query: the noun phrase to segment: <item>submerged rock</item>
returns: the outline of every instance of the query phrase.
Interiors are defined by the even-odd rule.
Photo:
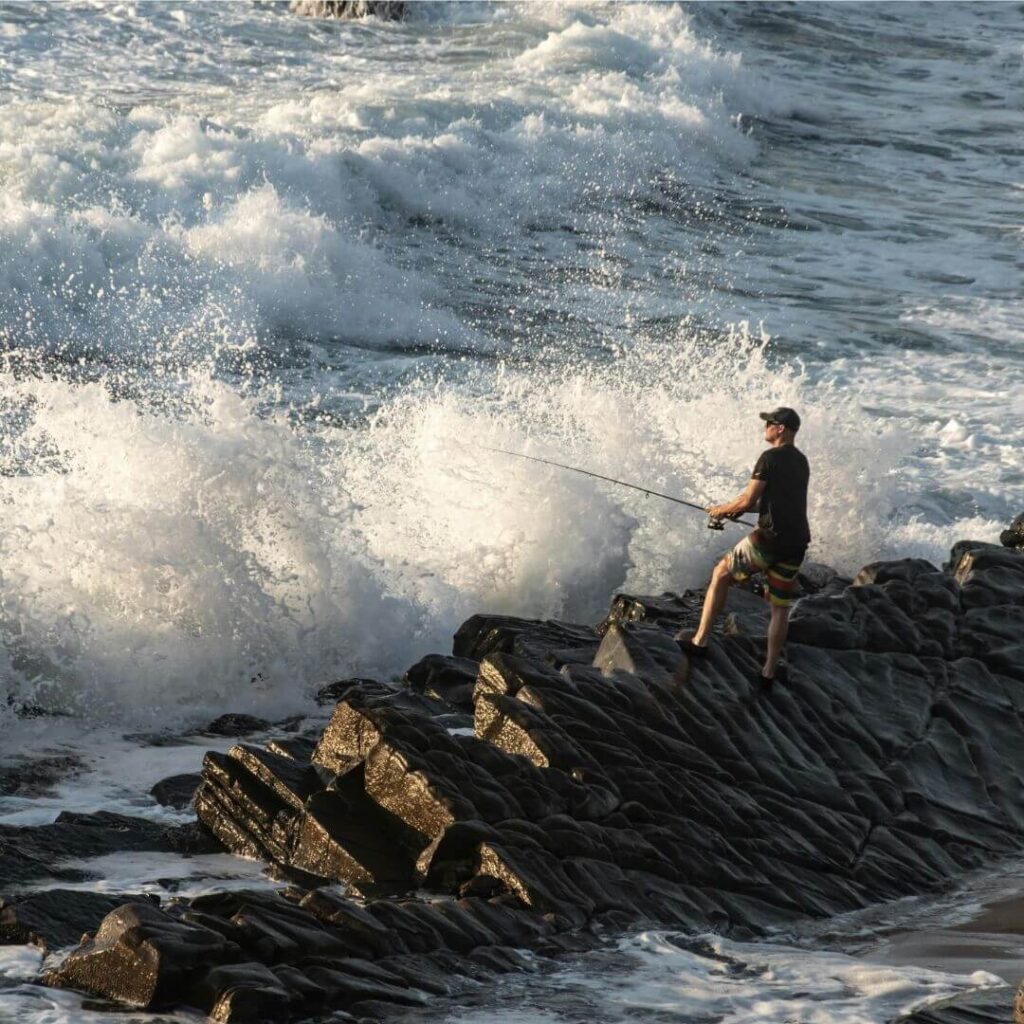
[[[206,726],[204,733],[220,736],[236,737],[264,731],[271,727],[271,723],[261,718],[243,713],[228,713],[218,717]]]
[[[266,860],[302,885],[279,894],[227,893],[169,904],[165,911],[123,909],[106,918],[96,938],[73,953],[51,979],[137,1006],[191,1001],[224,1018],[298,1016],[321,1004],[372,1017],[522,966],[512,947],[549,951],[585,947],[599,928],[619,929],[640,921],[749,938],[802,917],[825,917],[946,885],[965,872],[1024,848],[1024,551],[963,541],[944,570],[919,560],[874,563],[850,582],[820,570],[793,615],[787,679],[768,695],[753,683],[763,657],[764,606],[749,591],[734,595],[731,625],[687,672],[673,633],[699,610],[698,596],[618,596],[601,627],[478,614],[459,628],[453,657],[431,656],[409,670],[409,689],[367,680],[347,680],[330,694],[338,703],[315,748],[276,741],[269,749],[243,744],[207,756],[195,804],[200,821],[231,851]],[[452,704],[473,710],[473,734],[450,727]],[[347,882],[349,898],[319,886]]]
[[[74,756],[62,755],[28,759],[10,764],[0,765],[0,796],[36,797],[49,793],[60,783],[77,773],[82,767],[82,761]]]

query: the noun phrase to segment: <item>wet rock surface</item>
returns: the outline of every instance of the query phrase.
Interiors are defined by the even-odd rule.
[[[1000,541],[1004,546],[1017,549],[1024,548],[1024,513],[1016,517],[1007,529],[1000,534]]]
[[[153,786],[150,792],[158,804],[178,809],[186,808],[191,805],[196,790],[203,780],[200,773],[184,773],[165,778]]]
[[[0,825],[0,878],[4,883],[4,896],[28,882],[48,878],[71,882],[87,880],[90,876],[88,870],[67,864],[68,862],[128,851],[164,852],[194,854],[218,850],[209,835],[193,825],[165,826],[142,818],[101,811],[93,814],[62,812],[52,824],[32,826]]]
[[[50,793],[56,785],[77,773],[83,767],[77,758],[70,756],[50,756],[33,758],[19,763],[0,764],[0,796],[13,796],[25,798],[31,798]]]
[[[267,730],[271,727],[271,723],[261,718],[246,714],[236,713],[228,713],[220,716],[208,724],[204,732],[211,735],[233,737],[243,736]]]
[[[1012,992],[1004,987],[992,990],[973,993],[952,998],[942,1006],[917,1011],[901,1018],[901,1024],[1007,1024],[1012,1021],[1016,1024],[1024,1024],[1024,1001],[1018,993],[1017,999],[1022,1008],[1014,1011],[1015,1004]]]
[[[95,930],[106,916],[128,901],[159,902],[157,898],[135,894],[111,894],[59,889],[49,889],[19,897],[0,899],[0,942],[33,944],[47,950],[59,949],[78,942],[84,933]]]
[[[945,569],[917,560],[874,563],[849,582],[820,567],[793,617],[786,683],[765,694],[752,683],[763,654],[763,607],[749,591],[731,597],[731,618],[704,660],[689,666],[671,636],[699,611],[699,595],[618,595],[600,627],[478,614],[458,630],[453,656],[432,655],[411,668],[403,685],[349,679],[329,689],[334,712],[317,741],[285,737],[207,754],[194,804],[200,823],[228,850],[267,861],[292,885],[276,893],[245,891],[117,907],[47,980],[142,1008],[188,1003],[222,1020],[296,1019],[320,1006],[371,1018],[447,996],[525,965],[519,949],[551,954],[588,945],[641,921],[750,939],[797,918],[825,917],[941,887],[970,870],[1024,849],[1024,552],[962,541]],[[13,849],[2,835],[0,855],[18,870],[44,857],[48,833]],[[121,842],[168,842],[166,834],[126,827]],[[62,827],[118,828],[106,819]]]

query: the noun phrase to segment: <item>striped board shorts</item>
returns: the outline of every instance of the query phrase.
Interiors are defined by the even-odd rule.
[[[759,537],[756,530],[735,545],[727,557],[727,566],[732,577],[739,582],[758,572],[763,572],[767,580],[766,597],[772,605],[779,607],[789,607],[801,596],[796,578],[802,562],[772,561],[770,554],[758,544]]]

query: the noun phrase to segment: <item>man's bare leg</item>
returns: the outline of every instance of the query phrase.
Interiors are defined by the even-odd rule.
[[[782,652],[787,637],[790,608],[781,606],[771,605],[770,620],[768,628],[766,659],[761,675],[768,680],[774,678],[776,666]]]
[[[712,573],[702,610],[700,625],[690,641],[696,646],[702,647],[706,646],[710,638],[713,625],[724,606],[729,588],[733,580],[728,568],[727,560],[723,558],[715,567]]]

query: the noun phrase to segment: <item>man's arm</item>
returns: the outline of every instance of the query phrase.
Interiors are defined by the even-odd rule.
[[[743,492],[730,502],[720,505],[709,507],[707,511],[709,515],[715,518],[734,518],[748,511],[755,510],[767,485],[767,481],[752,478]]]

